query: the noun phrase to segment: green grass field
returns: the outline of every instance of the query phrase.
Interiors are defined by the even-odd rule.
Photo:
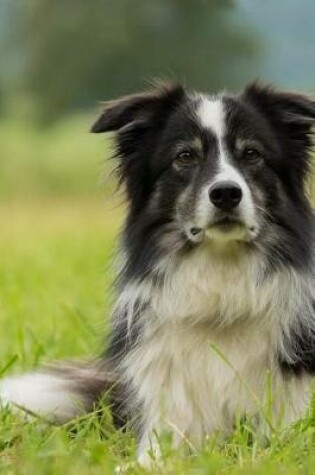
[[[82,119],[73,125],[36,135],[16,127],[16,143],[10,146],[3,126],[0,130],[2,157],[9,159],[12,154],[11,167],[3,158],[0,166],[2,203],[0,207],[1,232],[0,237],[0,282],[1,288],[0,311],[0,332],[1,376],[31,369],[45,362],[67,357],[96,355],[101,347],[106,330],[106,322],[112,303],[110,286],[113,276],[111,261],[117,242],[117,234],[124,211],[112,200],[106,200],[97,190],[97,177],[104,148],[104,138],[92,145],[92,136],[77,139],[76,135],[89,122]],[[5,474],[53,474],[60,475],[111,474],[117,464],[122,464],[135,458],[135,442],[132,435],[119,433],[113,429],[108,412],[105,405],[101,418],[95,413],[64,427],[48,426],[38,419],[29,422],[5,409],[1,411],[0,440],[0,471]],[[242,427],[237,428],[228,441],[218,446],[214,440],[207,441],[201,454],[184,458],[165,449],[165,465],[155,472],[161,474],[315,474],[315,415],[310,415],[307,419],[284,433],[274,433],[266,447],[250,441],[250,433]],[[145,473],[142,469],[135,467],[129,473]],[[37,151],[40,143],[43,152]]]
[[[112,277],[110,262],[117,241],[116,236],[123,212],[112,202],[105,204],[100,200],[45,200],[24,203],[17,202],[0,206],[2,229],[0,236],[1,267],[0,347],[2,367],[9,374],[32,368],[43,362],[65,357],[95,355],[102,343],[102,332],[111,304],[110,284]],[[75,423],[76,431],[69,427],[45,426],[41,421],[25,422],[23,418],[3,411],[0,432],[0,463],[1,473],[24,474],[110,474],[116,464],[133,458],[135,447],[133,437],[113,431],[109,415],[105,409],[102,429],[98,417],[94,414]],[[315,473],[314,435],[314,422],[311,418],[285,434],[274,434],[269,447],[263,448],[248,442],[248,435],[239,428],[227,443],[219,448],[213,441],[208,441],[203,452],[196,456],[184,460],[174,453],[167,458],[165,467],[158,472],[179,474],[246,473],[250,474]],[[135,468],[130,473],[143,473]]]

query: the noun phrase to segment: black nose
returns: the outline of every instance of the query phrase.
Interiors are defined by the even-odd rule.
[[[209,193],[210,201],[218,208],[225,210],[229,210],[236,207],[240,202],[242,198],[242,190],[238,184],[232,181],[223,181],[215,184],[210,188]]]

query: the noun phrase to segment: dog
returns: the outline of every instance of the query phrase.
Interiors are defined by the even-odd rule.
[[[115,132],[116,136],[115,156],[119,181],[125,188],[128,210],[121,238],[121,264],[116,288],[117,298],[111,321],[111,334],[104,355],[90,363],[70,363],[3,380],[0,389],[2,404],[9,404],[62,423],[93,407],[108,392],[115,422],[119,427],[131,422],[138,440],[138,462],[147,467],[161,456],[159,437],[165,433],[170,434],[174,449],[189,443],[190,448],[199,448],[206,437],[218,432],[224,436],[231,432],[238,417],[252,417],[258,430],[267,435],[275,427],[289,425],[305,415],[310,403],[312,378],[315,372],[314,259],[314,216],[307,194],[307,178],[310,170],[315,108],[315,100],[300,94],[284,92],[256,83],[250,85],[237,95],[223,94],[211,95],[187,90],[183,85],[164,83],[147,92],[135,94],[109,102],[92,128],[95,133]]]

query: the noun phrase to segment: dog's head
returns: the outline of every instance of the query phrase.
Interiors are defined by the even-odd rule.
[[[150,237],[156,232],[157,239],[162,239],[163,233],[177,233],[184,245],[197,246],[201,243],[232,245],[259,247],[264,240],[272,247],[275,253],[284,252],[287,260],[293,247],[309,238],[310,218],[311,213],[305,194],[305,179],[309,168],[312,126],[315,119],[315,102],[304,96],[292,93],[281,92],[254,84],[245,89],[242,94],[235,96],[226,94],[210,95],[187,91],[180,85],[162,85],[147,93],[131,95],[106,104],[104,111],[92,128],[93,132],[117,131],[117,152],[121,182],[125,183],[130,206],[129,225]],[[285,250],[285,240],[290,249]]]

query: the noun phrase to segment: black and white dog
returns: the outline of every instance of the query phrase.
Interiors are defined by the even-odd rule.
[[[312,377],[315,371],[315,347],[314,216],[306,195],[306,181],[311,159],[312,129],[315,118],[315,102],[301,95],[277,91],[254,84],[237,96],[227,94],[211,95],[188,91],[180,85],[165,84],[147,93],[135,94],[109,103],[93,127],[93,133],[116,131],[116,156],[120,181],[125,185],[129,209],[122,237],[122,265],[117,287],[117,302],[113,313],[111,339],[103,358],[88,365],[71,365],[5,379],[1,385],[2,401],[63,422],[92,407],[112,385],[113,412],[118,425],[132,420],[139,440],[138,451],[139,463],[150,464],[149,450],[159,457],[158,436],[170,431],[175,448],[184,441],[195,447],[199,447],[205,437],[217,431],[227,435],[238,416],[253,415],[264,430],[280,423],[289,424],[304,414],[310,402]],[[271,415],[266,415],[265,408],[272,390]]]

